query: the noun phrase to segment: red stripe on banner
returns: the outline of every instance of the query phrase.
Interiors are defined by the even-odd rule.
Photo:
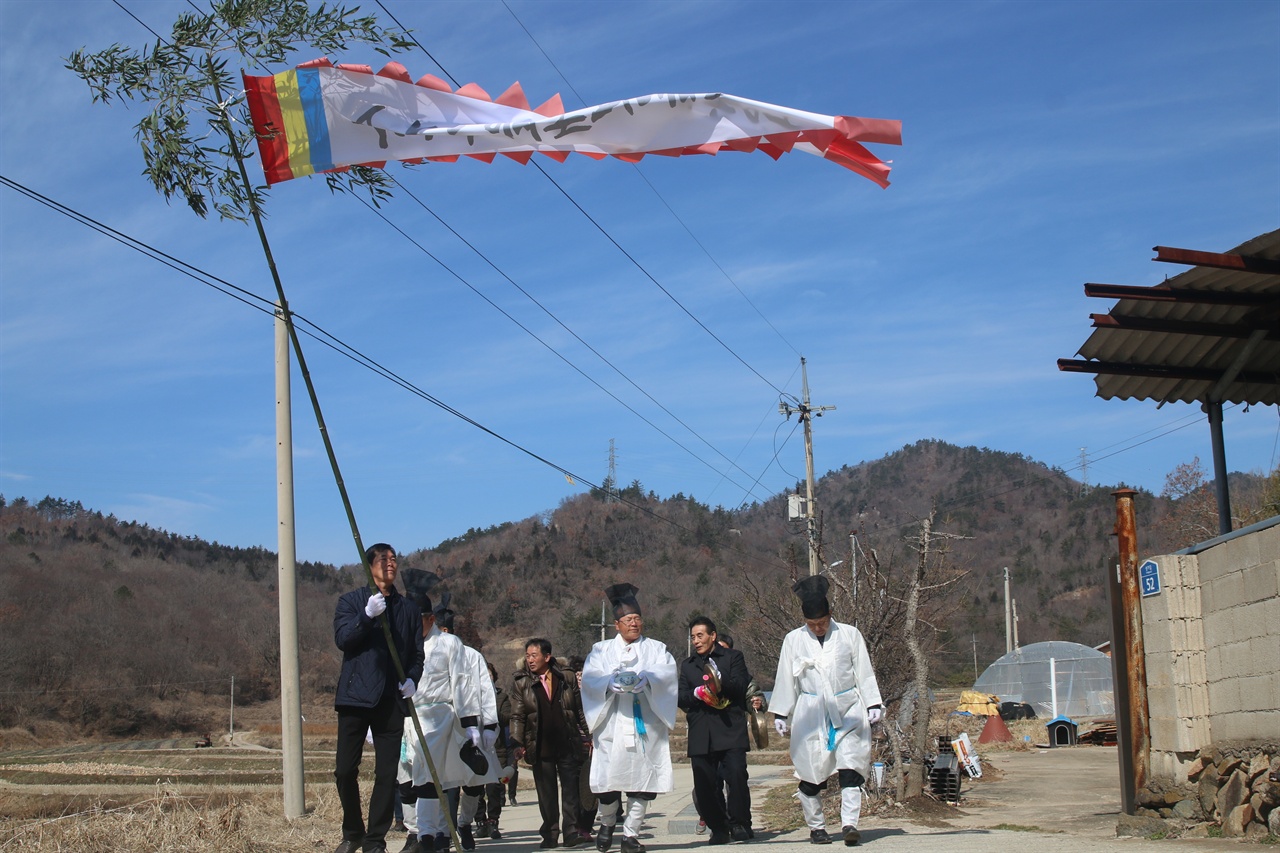
[[[530,105],[520,83],[517,81],[495,100],[497,104],[521,109],[526,111],[530,111]]]
[[[373,75],[373,71],[371,66],[365,64],[341,63],[333,67],[341,70],[349,72]]]
[[[775,146],[784,153],[789,153],[800,138],[801,133],[797,131],[770,135],[765,137],[769,143]]]
[[[525,151],[521,152],[501,152],[506,157],[522,164],[527,164],[530,160],[534,152],[530,151]]]
[[[810,130],[801,133],[799,141],[807,143],[812,145],[820,151],[825,152],[830,144],[841,138],[840,134],[834,130]]]
[[[371,161],[354,165],[356,166],[374,169],[385,169],[387,161],[383,160],[384,161]],[[340,169],[326,170],[330,172],[345,171],[345,167]]]
[[[599,161],[607,158],[607,154],[597,152],[579,151],[578,153],[588,157],[591,159]]]
[[[831,143],[824,155],[825,159],[843,166],[865,177],[884,188],[889,186],[888,176],[890,167],[858,143],[842,139],[837,139]]]
[[[835,126],[847,139],[854,141],[902,145],[901,120],[872,119],[852,116],[835,116]]]
[[[685,152],[685,149],[681,148],[673,148],[669,149],[664,149],[647,152],[659,156],[676,157],[682,156]]]
[[[410,84],[413,82],[405,66],[397,62],[388,62],[382,69],[378,71],[376,76],[397,80],[397,81]]]
[[[491,152],[489,153],[477,153],[464,155],[469,158],[481,161],[487,163],[492,163],[496,156],[496,152]]]
[[[483,101],[492,102],[492,99],[485,90],[473,82],[465,85],[457,90],[455,94]]]
[[[266,181],[270,185],[294,178],[289,165],[288,142],[285,136],[278,98],[276,94],[274,77],[252,77],[242,74],[248,105]]]
[[[646,154],[643,153],[624,153],[620,154],[615,154],[611,156],[624,162],[635,164],[641,162]]]
[[[333,67],[332,62],[326,57],[321,57],[319,58],[302,63],[297,66],[298,69],[325,68],[329,68]]]
[[[534,112],[545,117],[551,117],[564,114],[564,110],[560,94],[558,92],[534,110]]]
[[[441,155],[437,156],[432,156],[425,158],[428,162],[435,163],[455,163],[460,159],[460,155]]]
[[[728,140],[724,141],[724,146],[732,151],[748,153],[755,151],[761,141],[760,137],[745,138]]]
[[[770,142],[763,142],[758,146],[757,151],[765,154],[777,162],[786,152],[778,146]]]
[[[415,84],[425,88],[448,93],[452,93],[452,88],[443,80],[431,74],[424,74]]]
[[[540,153],[560,163],[563,163],[567,161],[570,152],[558,151],[540,151]]]
[[[684,149],[686,154],[705,154],[714,155],[718,154],[722,147],[722,144],[718,142],[709,142],[694,146],[690,146]]]

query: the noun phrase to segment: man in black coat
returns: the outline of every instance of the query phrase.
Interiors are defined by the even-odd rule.
[[[694,798],[701,818],[711,831],[710,843],[714,845],[753,838],[746,758],[748,743],[746,692],[751,679],[741,652],[718,645],[715,622],[705,617],[697,617],[689,626],[694,654],[680,663],[678,705],[686,711],[688,727],[688,748],[694,779]],[[727,805],[723,791],[726,784],[728,788]]]
[[[416,604],[396,591],[397,557],[391,546],[379,542],[365,552],[375,583],[342,595],[335,609],[334,632],[336,645],[344,655],[334,701],[338,719],[335,778],[343,815],[343,840],[334,853],[353,853],[362,846],[365,852],[386,851],[385,836],[392,822],[397,773],[406,709],[403,699],[414,695],[423,670],[424,656],[421,611]],[[368,825],[364,820],[358,778],[366,733],[371,731],[375,753],[374,785],[370,801]],[[380,621],[384,612],[405,677],[400,681]]]

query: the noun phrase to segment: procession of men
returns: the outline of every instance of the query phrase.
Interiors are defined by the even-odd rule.
[[[744,658],[710,618],[698,616],[688,625],[691,654],[678,663],[664,643],[646,635],[638,587],[620,582],[604,591],[613,613],[615,635],[594,645],[577,673],[562,671],[546,638],[529,639],[500,713],[494,665],[455,636],[455,614],[446,591],[433,607],[431,592],[440,579],[430,571],[404,571],[405,596],[395,592],[396,556],[388,544],[368,549],[376,584],[343,596],[335,616],[335,638],[344,654],[343,680],[335,705],[341,720],[336,776],[343,812],[343,841],[334,853],[385,853],[394,794],[398,796],[407,838],[400,853],[440,853],[475,850],[477,838],[500,839],[501,803],[484,808],[482,798],[502,798],[520,762],[532,771],[541,816],[540,849],[594,845],[598,853],[647,853],[642,834],[650,802],[674,789],[670,740],[680,708],[686,716],[695,809],[710,846],[754,841],[746,754],[752,743],[748,719],[766,705]],[[840,790],[840,835],[846,847],[860,844],[861,790],[870,773],[870,728],[881,719],[882,701],[864,640],[855,627],[831,619],[827,579],[816,575],[794,584],[805,622],[784,638],[769,705],[778,735],[789,738],[797,793],[812,844],[830,844],[820,795],[835,774]],[[355,776],[364,742],[354,740],[364,722],[378,759],[367,824]],[[397,730],[399,763],[397,780],[388,762]],[[398,633],[385,634],[380,622],[393,616]],[[594,820],[580,805],[595,801]],[[395,640],[394,657],[385,638]]]

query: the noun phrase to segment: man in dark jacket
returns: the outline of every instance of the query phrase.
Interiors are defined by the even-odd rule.
[[[343,813],[343,840],[334,853],[353,853],[362,846],[366,853],[386,851],[385,836],[392,822],[397,770],[406,711],[403,699],[413,695],[423,667],[422,615],[419,607],[396,590],[397,558],[391,546],[381,542],[370,547],[365,553],[375,584],[346,593],[338,600],[334,620],[335,643],[344,655],[334,701],[338,717],[335,778]],[[366,733],[371,731],[375,753],[375,773],[367,826],[364,820],[358,778]],[[380,621],[384,614],[389,623],[394,644],[406,679],[399,680]]]
[[[514,675],[510,731],[516,760],[523,758],[532,767],[542,820],[540,832],[542,836],[541,850],[556,847],[562,821],[564,847],[575,847],[587,841],[576,827],[579,805],[579,769],[583,760],[588,733],[575,676],[567,676],[555,665],[549,640],[537,638],[527,641],[525,653],[525,668]]]
[[[694,654],[680,663],[678,705],[687,712],[688,748],[694,779],[694,797],[700,817],[711,831],[710,844],[727,844],[730,840],[745,841],[753,837],[746,759],[748,744],[746,693],[751,679],[742,653],[718,644],[716,626],[708,617],[697,617],[689,627]],[[723,787],[728,784],[727,810]]]

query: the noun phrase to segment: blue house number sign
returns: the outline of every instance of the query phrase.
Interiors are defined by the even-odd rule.
[[[1144,597],[1160,594],[1162,590],[1158,563],[1152,560],[1147,560],[1139,568],[1139,578],[1141,594]]]

